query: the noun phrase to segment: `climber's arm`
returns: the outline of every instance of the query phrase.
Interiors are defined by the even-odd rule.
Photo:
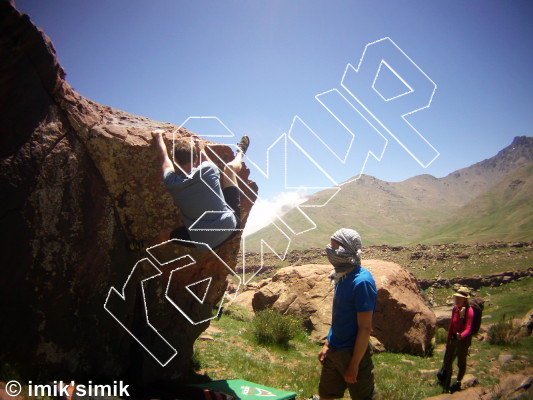
[[[163,174],[169,169],[175,172],[173,164],[168,155],[167,149],[164,141],[163,136],[164,130],[155,130],[151,132],[155,145],[158,152],[162,167]]]

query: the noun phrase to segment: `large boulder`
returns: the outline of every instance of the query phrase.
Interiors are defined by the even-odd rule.
[[[3,275],[0,284],[2,318],[5,322],[0,325],[1,358],[24,376],[52,380],[59,376],[83,379],[133,377],[148,381],[180,378],[190,369],[194,340],[208,327],[208,322],[191,321],[184,315],[211,315],[211,310],[223,298],[228,274],[232,275],[240,245],[240,233],[215,252],[181,251],[158,248],[159,254],[130,250],[130,243],[157,244],[160,231],[181,225],[180,214],[162,184],[161,173],[149,132],[154,129],[175,130],[176,137],[189,137],[195,134],[170,124],[150,120],[94,103],[75,92],[65,80],[65,72],[59,64],[51,42],[27,17],[16,10],[12,2],[0,1],[0,193],[2,216],[0,253]],[[195,286],[203,297],[201,305],[192,292],[184,290],[183,282],[193,283],[211,278],[209,288]],[[171,276],[171,270],[184,265],[182,260],[161,264],[188,253],[194,258],[195,264]],[[229,146],[214,147],[219,167],[234,155]],[[244,224],[254,199],[253,192],[243,187],[249,197],[243,198],[241,211]],[[240,175],[246,183],[249,172],[245,167]],[[137,341],[157,355],[153,358]],[[171,360],[171,348],[178,352]],[[181,307],[181,313],[170,300]],[[112,286],[118,293],[109,292]]]
[[[415,277],[400,265],[390,262],[378,260],[364,260],[362,265],[371,272],[376,282],[378,293],[378,303],[374,317],[373,334],[388,350],[423,355],[429,350],[436,326],[436,317],[422,297]],[[303,316],[306,324],[312,330],[311,338],[322,342],[328,333],[331,321],[331,310],[334,287],[329,282],[328,275],[333,267],[326,265],[304,265],[281,268],[271,279],[262,282],[252,299],[253,309],[257,311],[269,307],[273,307],[281,312]],[[243,302],[248,303],[251,295],[245,292],[242,296]],[[239,303],[239,295],[235,301]]]
[[[416,278],[406,269],[395,263],[376,260],[363,261],[363,266],[371,272],[378,288],[378,304],[374,318],[374,335],[385,345],[388,350],[404,352],[421,355],[425,354],[430,348],[436,325],[436,318],[433,312],[426,304],[421,294]]]
[[[282,268],[270,279],[261,282],[252,299],[252,308],[256,311],[272,307],[285,314],[297,315],[303,317],[307,328],[311,330],[311,339],[318,341],[324,341],[327,336],[331,323],[331,308],[334,288],[327,277],[331,270],[331,266],[317,265],[306,265]],[[236,298],[237,302],[248,298],[247,291]]]

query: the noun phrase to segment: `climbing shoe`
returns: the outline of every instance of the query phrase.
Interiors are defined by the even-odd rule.
[[[244,135],[241,139],[239,143],[237,145],[238,150],[242,152],[244,154],[246,154],[246,152],[249,146],[250,141],[248,136]]]

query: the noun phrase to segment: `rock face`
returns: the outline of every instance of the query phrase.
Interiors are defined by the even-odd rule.
[[[209,323],[192,324],[161,295],[177,263],[170,263],[161,268],[161,275],[145,283],[144,294],[140,281],[156,274],[156,261],[148,252],[128,250],[128,244],[135,240],[155,244],[160,231],[181,225],[180,214],[163,186],[155,150],[151,145],[150,129],[177,129],[170,124],[153,121],[91,102],[78,94],[68,85],[50,40],[9,2],[0,1],[0,123],[0,207],[2,215],[0,250],[3,273],[0,286],[3,320],[12,322],[0,324],[1,361],[11,363],[20,374],[49,380],[60,375],[80,379],[127,376],[149,381],[179,378],[190,369],[193,342]],[[180,271],[180,281],[194,282],[211,276],[211,282],[200,311],[197,301],[173,280],[169,286],[171,296],[186,313],[209,312],[224,295],[227,274],[234,268],[240,245],[240,233],[215,252],[192,251],[196,264]],[[147,353],[103,307],[111,287],[125,290],[125,300],[110,302],[121,322],[147,345],[157,347],[162,341],[147,327],[143,299],[148,310],[150,322],[177,351],[177,355],[164,367]],[[249,198],[243,198],[241,212],[245,223],[255,197],[248,188],[243,188]],[[219,166],[234,155],[229,147],[215,147]],[[175,135],[182,137],[194,136],[181,128]],[[244,167],[241,176],[247,182],[249,171]]]
[[[435,329],[436,319],[434,314],[425,304],[420,294],[415,277],[398,264],[379,260],[363,260],[363,266],[373,274],[378,290],[378,303],[374,317],[373,335],[384,345],[387,350],[406,352],[414,354],[424,354],[429,348]],[[243,305],[250,304],[250,297],[252,297],[251,305],[255,311],[272,307],[284,313],[296,314],[304,316],[307,326],[312,329],[311,338],[321,341],[326,337],[330,326],[333,288],[327,277],[332,267],[327,265],[302,265],[282,268],[270,279],[263,281],[252,296],[248,291],[236,297],[236,302],[242,301]]]

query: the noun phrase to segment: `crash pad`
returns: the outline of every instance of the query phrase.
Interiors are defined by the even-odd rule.
[[[288,400],[296,398],[296,393],[276,389],[240,379],[231,379],[229,380],[220,380],[207,383],[191,385],[189,386],[193,386],[216,391],[231,395],[240,400],[257,400],[261,399],[268,400]]]

